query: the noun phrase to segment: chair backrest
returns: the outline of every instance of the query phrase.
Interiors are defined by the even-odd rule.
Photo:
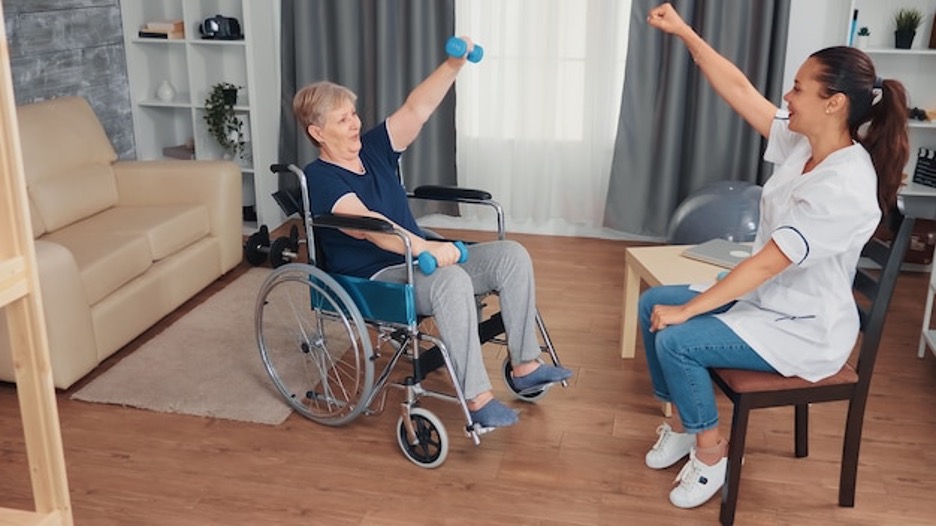
[[[874,262],[881,269],[859,267],[854,282],[854,290],[859,303],[858,307],[861,323],[862,339],[857,362],[855,367],[859,377],[859,389],[867,391],[874,366],[887,312],[890,304],[906,251],[909,245],[914,225],[914,218],[905,216],[895,209],[885,220],[882,225],[893,233],[890,243],[874,237],[863,247],[862,256]]]

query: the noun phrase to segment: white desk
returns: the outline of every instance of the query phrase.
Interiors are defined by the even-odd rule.
[[[901,209],[906,216],[922,219],[936,220],[936,188],[930,187],[916,183],[910,182],[900,188],[898,195],[898,202],[902,205]]]
[[[911,182],[901,188],[898,197],[904,213],[908,216],[924,219],[936,219],[936,189],[923,185]],[[918,358],[924,358],[927,347],[936,355],[936,330],[932,323],[932,314],[934,299],[936,295],[936,262],[933,262],[929,281],[918,353]]]

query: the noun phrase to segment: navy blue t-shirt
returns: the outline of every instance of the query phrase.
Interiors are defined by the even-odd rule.
[[[331,212],[338,199],[349,193],[354,193],[369,210],[381,213],[395,223],[417,235],[423,235],[409,208],[406,193],[397,175],[397,164],[401,153],[393,151],[385,121],[361,135],[362,147],[360,154],[366,174],[360,175],[318,158],[304,168],[309,190],[311,211],[315,215]],[[330,272],[367,278],[386,267],[403,263],[405,259],[402,255],[386,251],[366,240],[353,238],[333,228],[319,228],[314,232],[322,246],[325,267]]]

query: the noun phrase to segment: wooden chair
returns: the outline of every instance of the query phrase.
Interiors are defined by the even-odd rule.
[[[795,405],[795,457],[808,456],[808,411],[810,403],[849,400],[840,473],[839,506],[854,507],[858,460],[866,401],[886,314],[911,236],[914,220],[895,211],[889,217],[890,228],[895,234],[889,243],[874,238],[863,248],[862,256],[874,261],[882,270],[859,269],[853,282],[861,321],[862,336],[856,362],[846,364],[836,375],[814,383],[796,377],[788,378],[774,373],[729,369],[714,369],[710,371],[713,380],[734,404],[726,480],[722,493],[720,520],[723,525],[733,524],[736,509],[749,413],[751,409]]]

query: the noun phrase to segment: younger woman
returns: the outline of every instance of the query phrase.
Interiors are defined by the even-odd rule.
[[[860,328],[851,288],[861,250],[874,232],[882,216],[894,206],[902,169],[909,157],[905,90],[898,81],[879,79],[867,54],[850,47],[830,47],[814,53],[800,67],[791,90],[783,96],[789,111],[780,110],[758,92],[740,70],[712,48],[683,21],[669,3],[651,10],[648,23],[681,39],[716,92],[757,131],[769,139],[764,158],[777,166],[762,190],[760,218],[752,255],[702,294],[684,285],[650,288],[640,299],[640,320],[654,395],[674,405],[674,425],[661,424],[657,441],[646,456],[646,464],[652,469],[664,469],[689,456],[669,497],[676,507],[689,508],[703,504],[721,488],[725,480],[727,444],[719,433],[717,408],[708,369],[713,367],[771,371],[815,381],[835,374],[849,357]]]

